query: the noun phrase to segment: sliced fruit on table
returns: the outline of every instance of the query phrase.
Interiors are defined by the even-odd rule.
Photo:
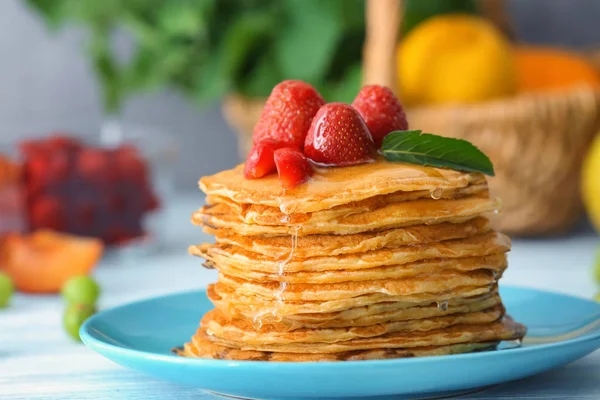
[[[398,99],[390,89],[386,87],[378,85],[369,85],[363,87],[357,95],[352,104],[364,120],[369,130],[377,148],[381,147],[383,139],[387,134],[393,131],[408,129],[408,122],[403,108]]]
[[[274,87],[266,102],[262,113],[253,131],[253,143],[258,144],[267,138],[283,144],[287,147],[291,147],[302,150],[309,127],[313,118],[319,109],[325,102],[321,95],[309,84],[301,81],[293,80],[288,80],[280,83]]]
[[[80,327],[86,320],[97,312],[96,306],[87,304],[70,304],[65,308],[63,316],[63,327],[70,337],[77,341],[81,341],[79,333]]]
[[[6,238],[3,245],[3,261],[2,270],[13,279],[16,288],[20,291],[34,293],[57,293],[68,279],[75,276],[87,275],[97,263],[101,257],[103,250],[103,245],[100,240],[80,237],[66,234],[62,234],[47,230],[40,230],[27,235],[11,235]]]
[[[62,296],[67,303],[72,304],[81,304],[92,305],[96,303],[100,295],[100,288],[96,281],[92,277],[83,275],[85,276],[77,276],[69,279],[63,286],[61,290]]]
[[[397,46],[397,60],[399,83],[403,101],[410,106],[434,104],[459,103],[474,103],[496,98],[515,95],[517,87],[517,73],[513,52],[507,38],[487,19],[465,14],[448,14],[430,18],[412,30]]]
[[[313,120],[306,139],[304,154],[311,160],[319,164],[333,166],[347,166],[373,161],[376,148],[370,133],[363,119],[352,106],[344,103],[329,103],[320,108]]]
[[[6,307],[9,303],[12,296],[14,292],[14,284],[12,279],[6,274],[0,271],[0,308]]]
[[[282,186],[287,189],[290,189],[298,185],[307,181],[313,174],[313,169],[304,155],[299,151],[293,148],[283,148],[275,151],[274,154],[274,160],[278,174],[279,180]]]

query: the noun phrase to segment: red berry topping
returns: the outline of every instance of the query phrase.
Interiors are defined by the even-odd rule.
[[[254,145],[248,155],[244,170],[244,174],[247,179],[257,179],[275,172],[276,168],[274,158],[274,151],[284,146],[270,139],[266,139]]]
[[[254,129],[253,136],[253,143],[257,144],[267,139],[271,139],[297,149],[302,150],[306,136],[312,120],[320,107],[325,103],[322,97],[311,85],[301,81],[287,80],[276,85],[268,98],[261,116]]]
[[[305,155],[316,163],[334,166],[345,166],[358,164],[371,161],[375,152],[375,145],[364,121],[353,107],[344,103],[329,103],[320,108],[312,123],[305,141]]]
[[[370,85],[362,88],[354,100],[352,105],[363,118],[372,136],[377,148],[381,147],[382,142],[384,137],[389,133],[396,130],[406,130],[408,127],[406,116],[403,108],[399,101],[392,91],[386,87],[377,85]]]
[[[313,169],[304,155],[299,151],[293,148],[288,147],[275,150],[274,155],[274,159],[280,182],[284,188],[289,189],[307,181],[313,173]]]

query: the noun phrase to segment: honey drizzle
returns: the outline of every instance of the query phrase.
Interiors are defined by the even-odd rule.
[[[285,302],[285,298],[284,293],[287,287],[288,283],[280,279],[280,288],[275,294],[274,307],[270,310],[263,310],[256,313],[253,319],[253,324],[255,329],[261,329],[262,325],[262,319],[269,314],[276,319],[280,320],[279,312],[280,308]],[[284,276],[286,267],[293,259],[297,247],[298,235],[301,225],[290,225],[290,229],[291,245],[289,254],[284,260],[279,263],[278,270],[278,274],[281,278]],[[282,220],[283,223],[289,223],[289,216],[286,215]]]

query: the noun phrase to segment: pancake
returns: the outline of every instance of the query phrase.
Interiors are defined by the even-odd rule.
[[[525,326],[514,322],[509,316],[505,316],[494,323],[457,325],[441,329],[422,332],[395,332],[372,337],[354,339],[329,343],[320,342],[304,343],[269,344],[252,344],[228,340],[212,335],[205,331],[211,341],[229,347],[245,350],[272,352],[311,353],[334,353],[361,350],[380,349],[387,349],[436,346],[444,346],[462,343],[483,342],[509,340],[513,340],[523,337],[526,331]]]
[[[433,242],[467,238],[491,231],[490,222],[485,218],[479,217],[462,223],[442,223],[434,225],[415,225],[410,227],[393,229],[380,232],[369,232],[350,235],[328,235],[324,234],[300,236],[296,239],[294,250],[294,257],[305,258],[323,256],[335,256],[345,254],[363,253],[368,251],[409,245],[428,244]],[[215,237],[218,243],[240,247],[250,252],[256,253],[273,258],[287,257],[292,249],[290,237],[286,236],[269,237],[261,236],[248,236],[240,235],[229,229],[213,229],[206,226],[205,231]]]
[[[337,361],[354,361],[384,359],[403,358],[426,356],[436,356],[488,350],[493,350],[499,342],[494,341],[475,343],[463,343],[445,346],[414,347],[407,349],[380,349],[321,354],[317,353],[294,353],[250,351],[241,350],[221,345],[210,341],[205,333],[200,328],[190,342],[185,344],[179,354],[186,357],[204,358],[223,360],[258,361],[289,362],[314,362]]]
[[[372,231],[377,231],[423,224],[430,225],[446,222],[461,223],[498,209],[498,201],[490,199],[487,195],[462,198],[455,200],[444,200],[424,199],[407,202],[393,203],[374,210],[362,213],[352,213],[335,219],[324,221],[309,219],[300,225],[293,226],[285,222],[287,217],[283,214],[280,218],[284,221],[278,226],[254,224],[247,224],[225,204],[220,204],[213,206],[206,206],[192,214],[192,223],[199,226],[207,226],[213,229],[223,228],[232,230],[236,233],[244,236],[267,235],[289,235],[293,232],[300,236],[312,234],[325,234],[346,235]]]
[[[268,325],[264,323],[258,331],[250,321],[239,319],[229,319],[218,310],[213,310],[206,313],[201,321],[201,325],[209,335],[217,337],[222,340],[237,342],[242,342],[246,345],[258,346],[265,345],[283,345],[295,343],[334,343],[360,339],[379,337],[398,332],[426,332],[444,329],[458,325],[468,325],[489,324],[504,316],[504,309],[501,305],[492,308],[478,312],[454,314],[424,319],[414,319],[402,321],[396,321],[366,326],[333,328],[304,328],[291,331],[284,326],[279,324]]]
[[[377,313],[374,310],[372,315],[349,319],[345,318],[340,318],[333,320],[321,320],[316,322],[314,317],[325,314],[310,314],[312,322],[306,322],[306,314],[301,316],[292,316],[278,322],[290,330],[306,328],[344,328],[366,326],[391,322],[406,321],[416,319],[423,319],[463,313],[477,312],[503,304],[498,296],[493,296],[479,301],[475,301],[465,304],[458,305],[447,302],[441,302],[418,307],[412,307]],[[262,324],[271,324],[275,323],[275,319],[262,318]],[[388,305],[391,303],[380,303],[371,307]]]
[[[245,223],[277,226],[281,225],[283,220],[287,224],[302,224],[310,220],[314,222],[321,222],[340,218],[348,215],[371,211],[391,204],[426,199],[449,200],[467,197],[488,195],[488,188],[485,182],[477,181],[463,188],[439,190],[433,193],[429,191],[397,192],[371,197],[358,202],[354,202],[315,212],[284,214],[279,209],[258,204],[238,204],[226,198],[208,196],[207,201],[208,207],[224,205],[233,213],[239,216]]]
[[[431,259],[404,264],[376,267],[365,269],[351,270],[315,271],[302,272],[268,273],[254,271],[248,268],[239,268],[224,264],[219,264],[219,271],[230,276],[253,281],[319,284],[346,282],[357,282],[388,279],[406,279],[434,273],[445,270],[451,270],[459,272],[466,272],[478,270],[487,270],[494,271],[499,277],[503,273],[507,266],[506,254],[498,253],[486,256],[476,257]]]
[[[308,184],[300,185],[296,188],[284,190],[281,186],[276,175],[271,175],[261,179],[249,180],[244,178],[242,164],[233,169],[225,171],[200,179],[199,186],[203,192],[210,196],[218,196],[227,198],[237,203],[258,204],[277,208],[286,214],[314,212],[349,203],[360,201],[370,197],[402,191],[409,192],[420,190],[434,191],[438,189],[448,189],[464,187],[473,181],[482,179],[482,175],[478,173],[466,173],[448,169],[434,168],[401,163],[393,163],[380,159],[375,162],[341,168],[317,168]]]
[[[204,267],[218,269],[218,281],[208,286],[207,295],[215,307],[204,314],[197,331],[178,353],[184,356],[229,360],[295,361],[333,361],[378,359],[451,354],[494,349],[500,341],[523,338],[527,329],[507,316],[498,291],[498,282],[507,267],[507,253],[512,245],[508,237],[493,230],[488,219],[490,213],[499,210],[500,202],[491,198],[483,174],[389,162],[382,159],[351,167],[317,168],[309,181],[292,189],[283,189],[275,174],[259,179],[244,179],[242,166],[200,179],[199,185],[206,195],[206,205],[193,213],[191,222],[215,237],[215,242],[190,246],[189,253],[205,259]]]
[[[436,317],[454,314],[480,311],[502,304],[497,293],[488,293],[483,295],[466,298],[453,298],[449,300],[436,302],[428,301],[414,303],[402,302],[383,302],[336,312],[324,313],[308,313],[292,315],[277,318],[270,314],[263,314],[260,318],[260,325],[267,325],[280,324],[288,330],[304,328],[337,328],[374,325],[381,323]],[[259,321],[255,321],[256,312],[249,308],[242,308],[232,309],[211,287],[208,291],[209,298],[218,309],[230,318],[244,318],[252,322],[253,326],[257,327]]]
[[[324,301],[292,301],[288,299],[284,302],[274,303],[272,299],[265,299],[254,295],[250,296],[238,293],[234,288],[221,281],[208,286],[209,293],[213,290],[220,298],[225,306],[234,312],[241,309],[240,314],[249,315],[258,320],[265,318],[270,314],[279,319],[288,316],[303,314],[338,312],[381,303],[394,302],[405,304],[431,303],[436,302],[441,303],[457,298],[471,297],[486,294],[495,290],[496,285],[486,284],[482,286],[461,286],[454,288],[447,288],[440,292],[397,295],[391,295],[383,293],[374,293],[348,298],[340,298]],[[222,309],[226,307],[218,307]]]
[[[494,284],[499,277],[494,271],[484,270],[479,270],[462,273],[449,270],[444,270],[435,273],[425,274],[409,279],[389,279],[358,282],[343,282],[328,284],[282,284],[275,282],[257,282],[244,280],[219,273],[218,278],[220,282],[234,289],[237,294],[245,296],[256,296],[273,301],[276,309],[283,303],[290,301],[321,301],[346,299],[371,294],[382,294],[386,296],[404,296],[425,293],[437,293],[463,286],[482,286]]]
[[[358,270],[383,266],[404,264],[427,259],[473,257],[484,256],[508,251],[510,247],[510,239],[505,235],[495,232],[485,234],[463,239],[453,240],[425,245],[405,246],[393,249],[384,249],[372,251],[366,253],[348,254],[331,257],[317,257],[301,259],[293,254],[287,259],[274,259],[230,245],[216,244],[204,244],[190,247],[190,253],[205,259],[213,265],[226,266],[244,270],[256,271],[274,274],[279,274],[284,270],[286,274],[304,271],[315,271]]]

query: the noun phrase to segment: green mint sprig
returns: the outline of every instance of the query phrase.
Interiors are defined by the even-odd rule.
[[[390,133],[384,138],[381,151],[388,161],[399,162],[428,166],[449,168],[462,171],[473,172],[480,172],[490,176],[494,176],[494,168],[489,158],[481,151],[471,143],[465,140],[445,137],[432,134],[424,133],[420,130],[409,130],[407,131],[395,131]]]

